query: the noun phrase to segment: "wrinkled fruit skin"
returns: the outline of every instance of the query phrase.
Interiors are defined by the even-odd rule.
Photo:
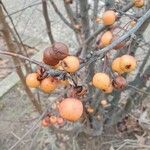
[[[109,31],[108,31],[104,33],[101,38],[100,43],[100,44],[104,47],[108,45],[112,42],[113,36],[111,32]]]
[[[80,65],[80,62],[78,58],[74,56],[67,56],[64,60],[63,58],[62,64],[61,64],[64,70],[70,73],[74,73],[75,72],[79,69]]]
[[[56,79],[52,77],[48,77],[42,80],[40,85],[40,89],[46,93],[49,93],[53,91],[57,88],[58,83],[57,79]]]
[[[103,73],[96,73],[93,78],[92,82],[95,87],[100,89],[104,91],[108,90],[109,86],[111,85],[111,81],[109,76],[107,74]]]
[[[110,10],[109,10],[105,12],[104,13],[102,17],[103,23],[105,25],[110,25],[114,24],[114,23],[116,19],[116,15],[114,11]]]
[[[81,101],[77,99],[73,98],[67,98],[63,100],[59,105],[59,112],[61,117],[67,120],[71,121],[75,121],[79,120],[82,115],[83,111],[83,105]]]
[[[123,74],[124,72],[120,67],[120,63],[121,57],[119,57],[115,59],[114,60],[112,63],[112,69],[113,71],[118,73],[119,74]]]
[[[60,60],[61,60],[68,56],[69,51],[67,46],[64,44],[60,42],[57,42],[53,44],[52,47],[50,47],[46,48],[43,54],[43,62],[48,65],[54,66],[58,64]]]
[[[124,77],[120,76],[119,76],[115,78],[113,82],[113,84],[114,88],[118,89],[122,89],[126,87],[127,85],[126,79]]]
[[[36,73],[31,73],[27,75],[26,79],[26,83],[28,87],[32,88],[36,88],[40,85],[40,81],[36,78],[38,78],[38,74]]]
[[[135,70],[135,69],[137,65],[136,60],[133,56],[129,55],[123,55],[120,59],[120,66],[121,70],[123,70],[125,72],[130,72],[134,70]]]

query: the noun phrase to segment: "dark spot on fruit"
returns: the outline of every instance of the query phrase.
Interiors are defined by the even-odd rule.
[[[125,65],[127,66],[124,68],[129,69],[131,68],[131,65]]]

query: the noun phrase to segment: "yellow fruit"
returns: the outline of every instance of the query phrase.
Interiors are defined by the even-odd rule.
[[[94,86],[97,88],[98,88],[105,91],[107,88],[108,90],[109,85],[110,87],[111,82],[110,77],[105,73],[96,73],[93,78],[93,82],[92,80]]]
[[[143,7],[144,5],[144,0],[134,0],[134,5],[139,8]]]
[[[49,78],[46,78],[42,80],[40,85],[40,89],[46,93],[47,93],[54,91],[57,87],[58,83],[58,79],[57,81],[56,79],[52,77],[47,77]]]
[[[119,57],[115,59],[112,63],[112,69],[113,71],[118,73],[119,74],[123,74],[124,72],[120,67],[120,62],[121,58]]]
[[[104,13],[102,17],[102,18],[104,25],[110,25],[114,24],[114,23],[116,19],[116,15],[114,11],[110,10],[109,10],[105,12]]]
[[[28,74],[26,78],[26,82],[27,86],[32,88],[36,88],[40,85],[40,81],[36,78],[38,78],[38,74],[36,73],[31,73],[29,74]]]
[[[77,57],[73,56],[68,56],[64,59],[63,60],[61,64],[64,70],[70,73],[74,73],[75,72],[79,69],[80,65],[79,59]]]
[[[106,31],[108,32],[105,32],[102,36],[100,40],[101,45],[104,47],[108,45],[112,42],[113,36],[111,32],[110,31]]]
[[[121,70],[123,70],[125,72],[130,72],[134,70],[135,70],[135,69],[137,65],[136,60],[133,56],[129,55],[123,55],[120,59],[120,66]]]

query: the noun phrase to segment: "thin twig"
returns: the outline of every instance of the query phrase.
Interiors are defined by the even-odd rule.
[[[127,86],[130,87],[136,90],[137,91],[142,93],[148,95],[149,98],[150,94],[149,92],[146,92],[134,86],[130,85]]]
[[[42,2],[37,2],[39,3],[32,4],[21,9],[7,15],[6,17],[14,15],[20,12],[24,11],[29,8],[33,7],[37,5],[40,5],[41,3]]]
[[[146,20],[150,18],[150,10],[148,11],[140,18],[135,26],[125,34],[118,39],[113,42],[113,43],[106,47],[95,52],[93,57],[99,57],[99,55],[108,51],[112,49],[117,45],[128,38],[129,37],[133,35],[141,26]]]
[[[53,0],[49,0],[51,4],[55,11],[63,22],[69,27],[75,31],[76,31],[76,29],[72,24],[68,22],[61,12],[59,10]]]
[[[101,25],[98,30],[97,30],[90,36],[88,38],[85,42],[85,44],[87,44],[91,42],[95,37],[97,37],[98,34],[106,28],[106,26],[102,25]],[[128,11],[132,6],[133,8],[133,2],[130,3],[122,9],[122,12]]]
[[[23,48],[23,52],[22,53],[25,54],[26,56],[29,57],[28,53],[27,53],[27,50],[26,47],[24,45],[22,40],[16,28],[12,18],[11,16],[10,17],[8,12],[4,4],[1,2],[1,4],[5,12],[6,12],[7,15],[8,15],[8,17],[13,27],[14,30],[14,32],[13,31],[11,28],[9,29],[11,32],[15,41],[15,40],[20,51],[22,51],[22,48]],[[25,65],[26,70],[27,69],[27,71],[31,71],[32,69],[31,69],[31,63],[29,62],[29,64],[30,66],[29,67],[27,65]],[[18,37],[19,41],[17,40],[16,36]],[[14,32],[16,33],[16,36],[15,36]],[[18,43],[20,43],[21,44],[21,46]],[[23,47],[21,48],[21,46]]]
[[[54,42],[54,40],[51,28],[51,22],[48,14],[47,1],[48,0],[42,0],[42,4],[43,12],[44,17],[47,29],[47,34],[48,32],[49,39],[52,45]]]
[[[10,52],[2,51],[0,49],[0,54],[2,54],[10,56],[17,57],[21,59],[26,60],[33,63],[34,64],[35,64],[47,70],[48,70],[49,75],[56,76],[57,76],[63,73],[63,71],[55,70],[51,69],[50,66],[47,65],[43,63],[30,58],[26,57],[22,55]]]

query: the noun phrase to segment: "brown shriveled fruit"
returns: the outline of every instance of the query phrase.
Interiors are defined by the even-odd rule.
[[[44,50],[43,57],[43,62],[48,65],[53,66],[57,65],[59,62],[59,60],[55,58],[53,52],[52,53],[52,49],[53,48],[49,47],[48,48]]]
[[[121,57],[117,57],[119,58],[114,59],[112,63],[112,69],[113,71],[118,73],[119,74],[123,74],[125,72],[121,69],[120,64]]]
[[[43,59],[44,63],[48,64],[49,65],[54,66],[58,64],[60,60],[61,60],[68,56],[69,51],[67,46],[63,43],[59,42],[55,42],[51,47],[49,47],[46,49],[45,50],[43,54]]]
[[[100,40],[100,44],[104,47],[108,45],[112,42],[113,36],[111,32],[110,31],[106,31],[102,36]]]
[[[38,78],[38,73],[31,73],[27,75],[26,79],[26,83],[28,87],[32,88],[36,88],[40,85],[40,81],[36,78]]]
[[[95,87],[105,91],[107,88],[108,90],[109,85],[110,87],[111,82],[110,77],[105,73],[96,73],[93,78],[92,82]]]
[[[130,72],[134,70],[135,70],[135,69],[137,65],[136,60],[133,56],[129,55],[124,55],[120,57],[120,66],[121,70],[123,70],[125,72]]]
[[[126,87],[127,85],[126,79],[125,78],[121,76],[117,76],[113,81],[113,87],[117,89],[122,89]]]
[[[73,56],[67,56],[66,58],[62,60],[61,64],[64,70],[70,73],[74,73],[75,72],[79,69],[80,65],[79,59],[77,57]]]
[[[67,120],[71,121],[75,121],[79,120],[83,112],[83,105],[81,101],[75,98],[67,98],[65,99],[60,103],[58,109],[59,107],[59,112],[61,117]]]
[[[58,80],[56,78],[52,77],[48,77],[42,80],[40,85],[40,89],[46,93],[52,92],[53,91],[57,88],[58,84]]]
[[[104,13],[102,17],[103,23],[105,25],[110,25],[114,24],[114,23],[116,19],[116,15],[114,11],[110,10],[109,10],[105,12]]]
[[[140,8],[144,6],[144,0],[134,0],[134,6]]]

